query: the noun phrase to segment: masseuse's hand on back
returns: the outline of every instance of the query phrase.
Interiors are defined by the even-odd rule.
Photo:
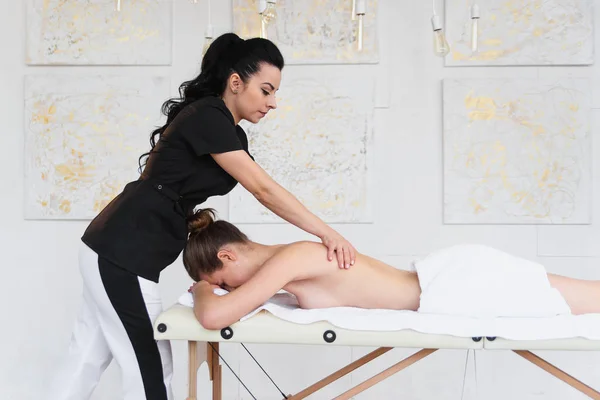
[[[321,237],[322,242],[328,249],[328,259],[332,260],[335,254],[337,258],[338,264],[340,268],[348,268],[355,263],[355,249],[347,240],[334,230],[332,229],[330,234],[326,234]]]
[[[245,151],[241,150],[211,155],[218,164],[247,190],[262,204],[278,216],[305,231],[319,237],[328,250],[328,259],[332,261],[335,252],[339,268],[346,268],[354,264],[356,251],[350,243],[305,207],[289,192],[270,177],[258,164],[253,161]]]

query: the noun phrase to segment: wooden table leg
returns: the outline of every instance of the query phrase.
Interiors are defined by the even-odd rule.
[[[408,357],[376,375],[368,379],[362,383],[350,389],[334,399],[335,400],[347,400],[367,389],[373,386],[381,381],[406,368],[436,351],[438,349],[423,349],[418,352]]]
[[[207,361],[207,356],[206,347],[201,345],[196,341],[188,341],[188,396],[186,400],[197,400],[197,372],[200,365],[205,361]]]
[[[288,400],[302,400],[319,390],[329,385],[344,376],[369,362],[392,349],[391,347],[381,347],[342,368],[301,391],[294,395],[288,395]]]
[[[523,350],[512,350],[517,354],[521,356],[547,372],[571,386],[577,390],[595,400],[600,400],[600,392],[587,385],[561,370],[545,360],[529,351]]]
[[[222,366],[220,365],[218,352],[219,352],[219,342],[211,342],[207,344],[207,351],[209,355],[207,358],[208,359],[208,363],[210,378],[212,381],[213,396],[213,400],[222,400]]]

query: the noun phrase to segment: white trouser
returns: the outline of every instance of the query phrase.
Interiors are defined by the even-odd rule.
[[[157,283],[134,275],[99,258],[97,254],[83,243],[79,255],[79,263],[83,281],[83,303],[75,325],[65,362],[53,384],[49,398],[53,400],[85,400],[90,398],[103,372],[113,359],[118,363],[121,372],[124,400],[163,400],[172,399],[170,383],[172,375],[172,357],[170,343],[166,341],[154,341],[152,325],[155,319],[162,311],[162,305]]]

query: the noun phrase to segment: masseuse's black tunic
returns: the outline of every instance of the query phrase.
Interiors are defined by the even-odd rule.
[[[128,183],[120,194],[109,203],[91,223],[81,239],[101,257],[141,277],[157,282],[161,271],[173,262],[184,248],[187,237],[187,228],[185,218],[193,212],[195,206],[203,202],[210,196],[225,195],[235,187],[237,181],[218,165],[210,154],[241,150],[248,152],[247,136],[241,127],[236,126],[232,115],[220,98],[206,97],[185,107],[168,126],[147,162],[146,168],[139,180]]]

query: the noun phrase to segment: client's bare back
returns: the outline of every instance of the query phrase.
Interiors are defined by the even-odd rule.
[[[284,289],[296,295],[301,308],[321,308],[341,306],[406,310],[417,310],[419,302],[420,288],[416,273],[397,269],[373,258],[357,253],[355,264],[346,270],[338,268],[336,260],[328,262],[325,256],[327,250],[322,244],[313,242],[299,242],[289,246],[303,246],[301,253],[302,259],[306,266],[308,275],[286,285]]]

